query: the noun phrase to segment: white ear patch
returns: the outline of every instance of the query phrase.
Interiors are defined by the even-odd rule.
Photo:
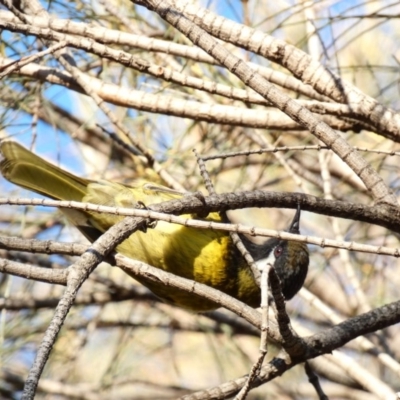
[[[260,272],[268,268],[268,265],[273,266],[274,266],[276,258],[275,255],[275,248],[273,248],[267,257],[259,260],[255,263]]]

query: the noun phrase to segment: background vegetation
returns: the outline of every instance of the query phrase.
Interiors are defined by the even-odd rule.
[[[218,39],[219,43],[274,86],[258,86],[264,98],[252,89],[255,79],[244,80],[231,72],[158,15],[162,11],[124,0],[72,1],[3,1],[0,11],[1,42],[0,73],[0,117],[2,137],[11,137],[59,164],[85,177],[130,181],[139,175],[165,182],[189,191],[205,190],[192,149],[205,156],[265,149],[255,154],[209,160],[206,165],[217,193],[259,189],[272,192],[299,193],[333,201],[322,211],[303,196],[302,235],[375,246],[369,253],[310,243],[310,271],[305,287],[287,306],[293,327],[303,337],[318,333],[351,318],[398,300],[399,262],[393,255],[400,234],[383,222],[369,223],[359,214],[339,213],[339,201],[368,206],[377,205],[397,222],[399,213],[395,201],[399,190],[400,118],[394,110],[399,109],[399,1],[297,1],[225,0],[202,2],[171,1],[185,17]],[[124,272],[101,263],[81,287],[54,346],[38,386],[37,398],[122,399],[152,399],[175,398],[213,387],[215,392],[199,394],[197,398],[227,398],[235,393],[222,384],[248,374],[259,353],[259,331],[224,309],[205,315],[194,315],[160,302]],[[41,207],[1,205],[1,258],[22,263],[20,272],[11,274],[4,260],[1,269],[1,348],[0,397],[19,398],[33,360],[65,287],[29,279],[29,265],[65,270],[75,260],[69,255],[29,253],[30,239],[85,242],[76,229],[69,227],[59,210]],[[364,336],[361,328],[353,341],[344,340],[334,352],[310,360],[326,395],[339,399],[369,399],[394,397],[399,385],[400,363],[398,317],[387,316],[386,329]],[[276,379],[272,372],[263,384],[249,393],[248,398],[318,398],[300,363]],[[284,230],[293,216],[295,197],[289,210],[277,199],[275,207],[238,210],[230,214],[231,220],[250,226]],[[1,179],[2,198],[33,196]],[[312,117],[325,122],[339,138],[334,143],[320,132]],[[125,141],[148,157],[134,158],[119,145]],[[270,345],[265,365],[278,354],[280,346]],[[25,247],[6,241],[7,236],[25,239]],[[356,167],[360,155],[373,170]],[[371,183],[375,173],[382,179],[383,187]],[[288,102],[288,98],[296,100],[308,113]],[[356,149],[349,157],[346,145]],[[329,149],[317,148],[329,142]]]

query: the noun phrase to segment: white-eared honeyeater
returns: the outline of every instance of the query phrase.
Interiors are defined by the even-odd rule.
[[[159,221],[154,228],[136,232],[116,248],[118,252],[133,259],[138,260],[180,276],[197,281],[222,291],[254,307],[260,306],[260,289],[256,284],[250,269],[232,241],[228,233],[221,231],[196,229]],[[0,150],[3,156],[0,166],[2,175],[8,180],[17,185],[56,200],[78,201],[117,207],[138,207],[138,203],[148,205],[182,197],[183,194],[153,183],[140,180],[129,186],[124,184],[104,180],[94,181],[76,176],[44,160],[12,140],[3,140],[0,144]],[[267,262],[274,266],[281,281],[283,293],[286,299],[291,299],[303,285],[308,269],[309,259],[307,246],[303,243],[272,238],[258,245],[242,235],[245,246],[257,263]],[[214,309],[217,305],[196,295],[149,281],[141,277],[134,277],[163,300],[184,308],[199,312]],[[62,209],[69,220],[92,242],[123,217],[113,215],[66,209]],[[298,210],[289,228],[290,233],[299,233],[300,210]],[[218,213],[211,213],[204,220],[220,222],[221,218]],[[189,219],[195,216],[186,215]]]

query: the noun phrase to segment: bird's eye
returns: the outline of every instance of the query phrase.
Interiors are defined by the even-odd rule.
[[[282,254],[283,250],[282,246],[277,246],[274,250],[274,254],[275,258],[277,258]]]

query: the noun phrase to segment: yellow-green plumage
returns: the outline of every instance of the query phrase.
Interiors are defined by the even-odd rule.
[[[234,246],[226,232],[194,229],[159,221],[154,229],[148,229],[146,233],[138,231],[117,247],[117,251],[133,259],[145,262],[153,266],[183,277],[195,280],[223,291],[254,307],[260,306],[260,291],[255,282],[249,268]],[[139,181],[132,186],[106,181],[93,181],[78,177],[44,160],[15,142],[7,140],[0,143],[0,150],[4,158],[0,165],[1,172],[6,179],[22,187],[57,200],[72,200],[119,207],[136,207],[139,201],[147,205],[181,197],[181,194],[150,182]],[[92,241],[122,218],[114,215],[84,212],[73,210],[63,210],[72,223],[79,228],[86,237]],[[134,277],[163,299],[181,307],[196,311],[203,311],[216,308],[215,304],[192,294]],[[221,221],[218,213],[211,213],[206,220]]]

